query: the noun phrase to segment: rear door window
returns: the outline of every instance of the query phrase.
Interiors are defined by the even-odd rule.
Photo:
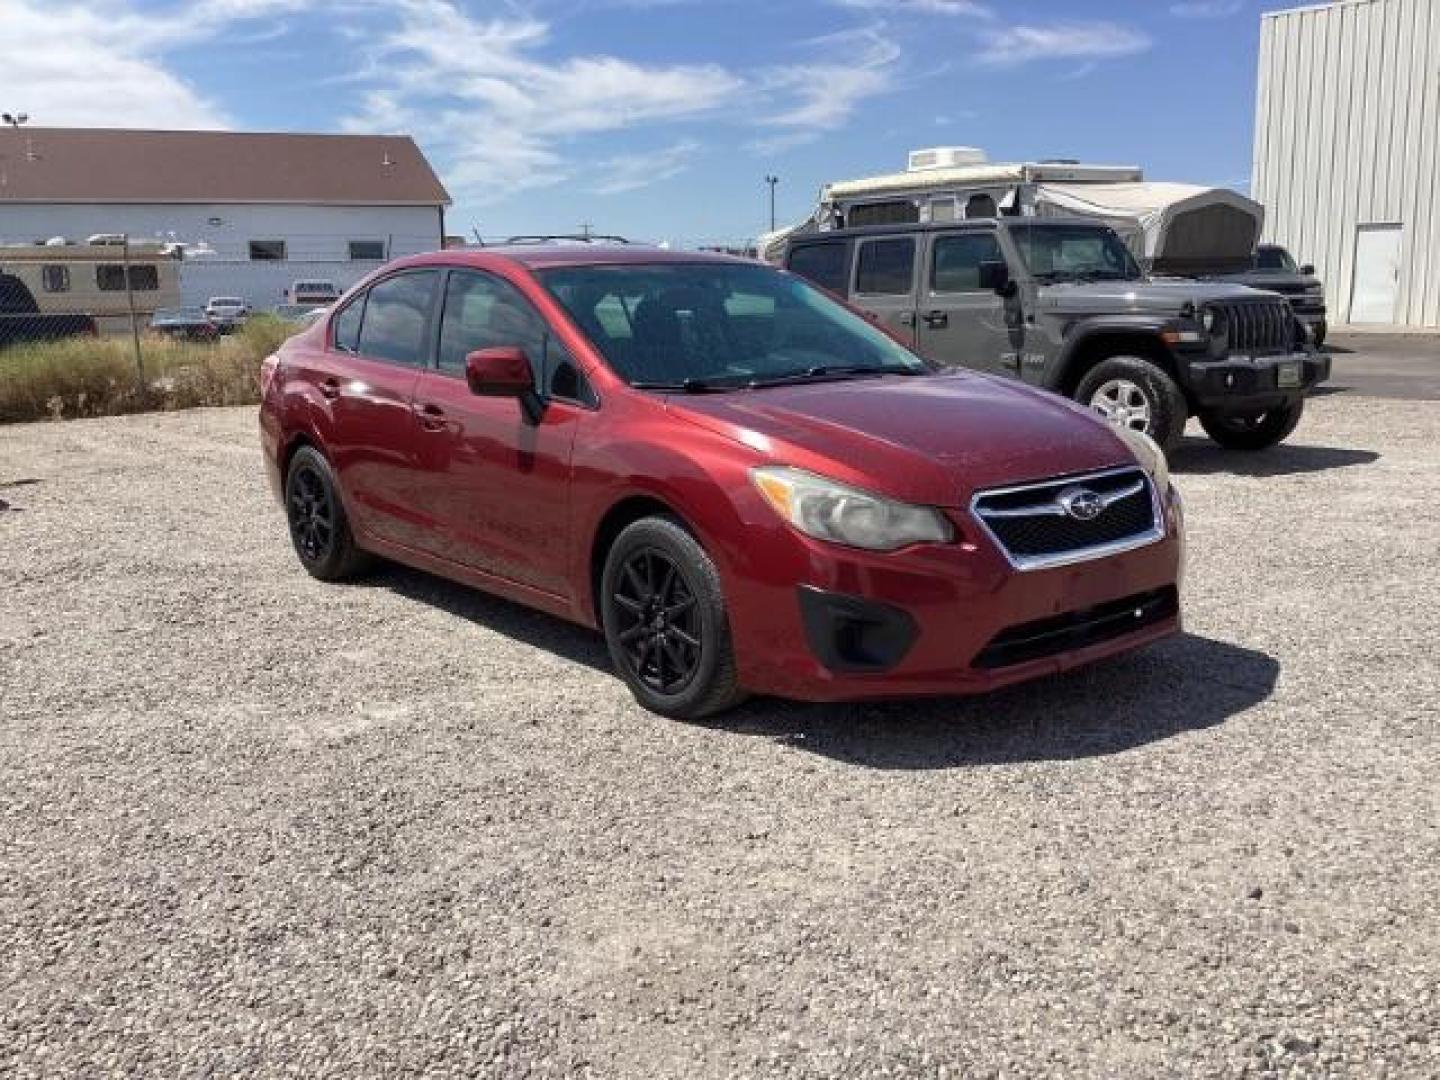
[[[845,242],[810,244],[793,248],[788,259],[788,269],[817,285],[832,292],[843,295],[846,290],[847,255]]]
[[[359,352],[365,356],[408,366],[420,366],[425,363],[427,351],[427,330],[438,273],[434,271],[417,271],[398,275],[377,283],[368,290],[361,328]]]
[[[912,291],[915,247],[913,238],[900,238],[865,241],[860,245],[856,274],[855,293],[867,295],[907,295]]]

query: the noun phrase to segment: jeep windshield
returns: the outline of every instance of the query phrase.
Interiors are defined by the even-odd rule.
[[[619,375],[636,388],[693,392],[721,391],[817,380],[873,377],[886,374],[919,375],[930,371],[922,360],[861,317],[799,279],[758,264],[656,263],[647,265],[589,265],[539,270],[537,276]]]
[[[1010,226],[1010,233],[1032,277],[1041,282],[1119,280],[1138,280],[1143,276],[1129,250],[1110,228],[1076,223],[1049,223],[1020,221]]]

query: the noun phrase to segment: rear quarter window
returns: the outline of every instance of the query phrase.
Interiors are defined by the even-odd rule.
[[[786,267],[792,272],[827,290],[843,295],[846,291],[847,251],[844,242],[803,245],[792,249]]]

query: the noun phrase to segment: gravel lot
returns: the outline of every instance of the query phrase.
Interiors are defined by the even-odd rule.
[[[712,725],[683,725],[642,713],[610,673],[599,638],[549,618],[398,568],[352,586],[322,586],[300,572],[263,479],[251,411],[229,410],[0,428],[0,711],[0,1075],[967,1076],[1440,1075],[1440,668],[1440,405],[1336,394],[1316,399],[1293,444],[1254,458],[1223,453],[1194,438],[1176,457],[1191,527],[1186,636],[1137,656],[986,699],[919,705],[809,708],[762,700]]]

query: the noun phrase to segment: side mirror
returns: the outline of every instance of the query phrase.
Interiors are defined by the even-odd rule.
[[[476,350],[465,357],[465,376],[471,392],[477,396],[498,397],[524,397],[534,392],[534,374],[525,351],[517,345]]]
[[[1315,268],[1313,264],[1304,264],[1299,269],[1300,274],[1306,276],[1313,276],[1315,273]]]
[[[1008,265],[1002,261],[982,261],[979,266],[979,285],[981,289],[991,290],[1000,295],[1007,296],[1012,295],[1014,291],[1014,284],[1010,276]]]

